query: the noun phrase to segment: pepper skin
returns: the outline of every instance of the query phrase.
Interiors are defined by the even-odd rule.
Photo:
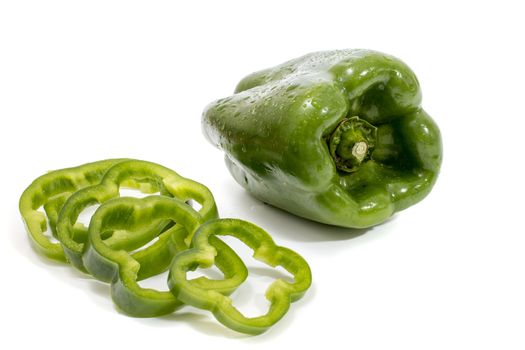
[[[19,203],[19,209],[34,247],[38,252],[51,259],[65,262],[67,261],[61,243],[53,243],[44,233],[49,227],[53,235],[56,236],[56,225],[58,214],[64,203],[71,194],[85,187],[98,183],[108,168],[126,159],[109,159],[85,164],[75,167],[62,169],[49,172],[39,177],[28,186],[21,196]],[[78,225],[73,228],[73,236],[86,238],[87,230],[83,225]],[[38,211],[42,206],[46,214]]]
[[[249,334],[260,334],[267,330],[284,316],[290,307],[290,303],[300,299],[311,285],[311,271],[306,261],[298,254],[287,248],[276,245],[270,235],[265,231],[252,223],[237,219],[217,219],[208,221],[198,228],[192,239],[192,248],[176,255],[173,261],[168,278],[168,284],[173,294],[184,303],[200,308],[210,310],[219,322],[236,331]],[[218,262],[216,258],[217,252],[216,248],[210,244],[215,236],[229,235],[239,239],[254,251],[254,258],[274,267],[281,266],[294,276],[293,282],[288,282],[282,279],[278,279],[269,286],[265,294],[270,303],[269,311],[264,315],[251,318],[246,317],[233,306],[231,298],[219,292],[215,289],[205,289],[187,280],[187,271],[196,269],[198,267],[207,268]]]
[[[260,200],[299,216],[323,223],[352,228],[365,228],[381,223],[395,213],[416,204],[428,195],[437,179],[442,159],[441,131],[421,106],[421,90],[416,76],[403,62],[389,55],[369,50],[342,50],[312,53],[272,68],[254,73],[241,80],[232,96],[218,100],[208,105],[203,114],[203,132],[209,141],[224,151],[227,167],[237,182]]]
[[[86,269],[93,277],[106,282],[111,282],[111,293],[114,303],[128,315],[138,317],[153,317],[170,313],[183,304],[168,291],[141,288],[137,281],[159,273],[159,266],[168,266],[176,253],[189,249],[185,239],[194,232],[204,221],[201,215],[184,202],[175,198],[155,195],[142,198],[119,197],[106,201],[97,209],[90,222],[89,229],[89,238],[85,245],[83,260]],[[246,279],[248,271],[242,261],[232,249],[219,239],[215,239],[212,243],[218,253],[217,266],[225,276],[224,280],[210,280],[204,277],[192,280],[191,284],[207,290],[212,289],[220,293],[230,293]],[[123,245],[116,249],[107,244],[107,234],[124,231],[128,233],[128,242],[132,241],[133,235],[138,233],[140,240],[144,240],[143,233],[145,225],[166,220],[178,222],[177,224],[159,235],[156,242],[142,250],[131,252],[138,247],[131,245]],[[149,230],[150,234],[146,241],[156,238],[153,230]]]
[[[91,205],[103,203],[108,200],[119,196],[119,188],[128,184],[140,184],[146,193],[160,192],[160,194],[178,198],[183,201],[194,200],[201,204],[200,214],[207,220],[218,217],[217,208],[212,194],[206,186],[181,176],[172,170],[155,163],[137,160],[130,160],[121,162],[108,169],[99,183],[82,189],[71,195],[60,211],[57,224],[57,236],[63,247],[66,255],[71,264],[81,270],[85,271],[82,260],[82,255],[85,242],[74,238],[74,226],[82,210]],[[157,235],[166,227],[167,221],[157,221],[144,226],[141,235],[136,233],[132,235],[125,231],[114,234],[106,240],[106,243],[115,248],[120,244],[141,246],[148,238],[152,229]],[[168,264],[158,265],[159,273],[168,268]]]

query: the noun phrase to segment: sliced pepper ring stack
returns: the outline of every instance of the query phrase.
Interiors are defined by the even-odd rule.
[[[152,317],[170,313],[184,303],[211,310],[220,322],[237,331],[252,334],[262,333],[279,320],[289,309],[290,302],[299,299],[311,284],[311,274],[307,262],[291,250],[277,246],[265,231],[250,223],[232,219],[219,220],[216,204],[210,190],[200,183],[182,177],[172,170],[151,162],[126,159],[111,159],[51,172],[36,179],[23,193],[20,200],[20,211],[32,242],[38,252],[52,259],[66,261],[102,281],[111,283],[111,293],[114,303],[128,315],[138,317]],[[218,235],[233,235],[255,250],[255,257],[272,266],[280,265],[296,276],[293,284],[278,279],[265,293],[271,303],[270,312],[254,319],[246,318],[233,307],[228,296],[247,279],[248,271],[242,260]],[[139,281],[166,271],[172,262],[169,278],[170,291],[165,292],[141,287]],[[214,263],[223,274],[223,279],[198,278],[187,281],[186,272],[201,267],[209,267]],[[88,228],[76,222],[80,214],[87,206],[101,204],[92,217]],[[120,186],[139,190],[145,193],[161,193],[143,198],[120,197]],[[48,226],[60,243],[54,243],[44,234]],[[192,200],[202,205],[198,212],[187,203]],[[38,211],[42,206],[45,212]]]

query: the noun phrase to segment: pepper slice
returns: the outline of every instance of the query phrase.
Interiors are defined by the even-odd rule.
[[[287,248],[276,245],[270,235],[265,231],[252,223],[237,219],[218,219],[208,221],[198,228],[192,239],[192,248],[176,255],[171,266],[168,281],[171,292],[180,300],[185,303],[203,309],[210,310],[219,322],[236,331],[249,334],[259,334],[264,332],[282,318],[290,308],[290,303],[300,299],[311,285],[311,272],[308,264],[300,255]],[[216,262],[217,249],[210,244],[212,237],[227,235],[235,237],[254,250],[254,258],[274,267],[281,266],[294,276],[294,283],[278,279],[271,284],[266,291],[266,297],[271,303],[268,312],[264,315],[252,318],[246,317],[233,306],[231,298],[220,293],[213,289],[207,290],[187,280],[187,271],[194,270],[198,267],[209,268]]]
[[[439,128],[421,106],[421,90],[417,78],[407,65],[395,57],[369,50],[339,50],[313,53],[249,75],[240,81],[233,95],[213,102],[205,109],[202,119],[203,131],[208,140],[218,148],[224,150],[227,167],[236,181],[253,195],[264,202],[311,220],[338,226],[358,228],[369,227],[383,222],[392,215],[417,203],[428,195],[437,179],[442,161],[442,148]]]
[[[142,198],[121,197],[109,200],[98,208],[90,221],[89,230],[89,238],[85,245],[86,249],[83,258],[84,264],[88,272],[98,279],[107,282],[111,282],[111,293],[113,300],[118,307],[129,315],[137,317],[153,317],[173,312],[181,303],[172,293],[142,288],[138,285],[137,281],[150,276],[158,269],[158,265],[164,265],[170,262],[175,254],[188,248],[186,241],[187,232],[192,233],[203,223],[203,217],[188,205],[178,199],[155,195]],[[203,289],[212,289],[220,293],[230,293],[247,278],[247,270],[242,261],[232,249],[219,239],[215,239],[211,243],[218,253],[217,265],[226,278],[222,280],[211,280],[205,277],[192,280],[191,284]],[[172,220],[178,224],[159,235],[155,243],[142,250],[132,253],[122,249],[115,249],[106,243],[102,237],[116,231],[123,230],[132,235],[143,230],[143,226],[150,222]],[[156,237],[152,234],[149,238]]]
[[[49,226],[52,234],[56,236],[56,224],[59,211],[69,196],[80,189],[100,182],[105,172],[112,166],[127,159],[109,159],[80,165],[76,167],[61,169],[49,172],[37,178],[24,190],[19,202],[19,210],[21,214],[31,241],[38,252],[51,259],[66,262],[67,260],[62,247],[59,243],[54,243],[44,234]],[[87,230],[82,226],[78,225],[71,229],[77,237],[85,237]],[[37,210],[43,206],[45,214]]]
[[[199,212],[205,220],[218,217],[217,208],[212,194],[207,187],[199,183],[181,176],[174,171],[158,164],[146,161],[130,160],[121,162],[108,169],[99,184],[83,188],[72,195],[66,202],[60,212],[57,224],[57,236],[63,246],[65,254],[74,266],[85,272],[82,259],[84,241],[76,240],[74,236],[74,226],[82,210],[91,205],[103,203],[112,198],[119,197],[119,186],[131,183],[137,183],[148,189],[147,193],[158,192],[164,195],[172,196],[184,201],[195,200],[202,206]],[[151,231],[159,234],[167,223],[166,221],[159,221],[143,227],[142,234],[130,234],[124,230],[108,238],[110,246],[124,246],[128,249],[142,245],[150,236]],[[158,266],[158,273],[168,268],[169,260]]]

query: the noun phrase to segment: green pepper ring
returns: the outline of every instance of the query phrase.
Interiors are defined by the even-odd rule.
[[[84,264],[88,272],[98,279],[107,282],[111,282],[111,295],[116,305],[128,315],[138,317],[152,317],[170,313],[183,304],[171,293],[142,288],[136,282],[149,273],[140,273],[141,269],[156,269],[155,265],[170,261],[176,253],[187,249],[186,232],[192,233],[204,222],[202,216],[188,205],[178,199],[155,195],[141,198],[120,197],[108,200],[97,209],[91,220],[89,227],[89,238],[85,245],[85,251],[83,257]],[[216,258],[218,268],[224,273],[224,279],[214,280],[203,277],[191,280],[191,284],[205,290],[213,290],[218,293],[229,294],[246,279],[248,272],[243,262],[231,248],[219,239],[214,239],[211,243],[218,254]],[[136,230],[151,220],[155,221],[172,220],[178,223],[160,235],[158,241],[153,245],[132,255],[123,249],[115,250],[103,241],[103,235],[114,230],[124,230],[133,234]],[[152,246],[155,254],[150,254]]]
[[[100,182],[105,172],[112,166],[127,159],[110,159],[84,164],[79,166],[51,171],[37,178],[24,190],[19,202],[19,209],[26,227],[28,234],[34,248],[44,256],[57,261],[68,262],[61,244],[53,242],[44,234],[49,226],[53,235],[56,236],[56,225],[58,218],[58,213],[69,196],[80,189]],[[84,227],[76,226],[73,233],[77,237],[86,237],[87,231]],[[42,206],[44,207],[45,214],[37,210]]]
[[[181,301],[195,307],[211,311],[218,321],[230,328],[239,332],[250,334],[259,334],[264,332],[282,318],[290,308],[290,303],[300,299],[311,285],[311,272],[308,264],[300,255],[287,248],[276,245],[270,235],[264,230],[252,223],[237,219],[218,219],[208,221],[201,226],[193,236],[192,248],[176,255],[171,266],[168,279],[168,284],[173,294]],[[291,283],[279,278],[271,284],[266,291],[266,297],[271,304],[267,314],[258,317],[249,318],[240,313],[232,304],[231,298],[214,290],[206,290],[194,284],[187,280],[187,271],[200,267],[207,268],[216,263],[217,249],[210,244],[212,238],[221,235],[229,235],[237,238],[254,250],[254,258],[274,267],[281,266],[294,276],[294,282]]]
[[[147,192],[158,191],[163,194],[175,197],[184,201],[194,200],[201,204],[200,212],[204,219],[216,218],[218,214],[215,202],[212,194],[206,186],[192,180],[182,177],[174,171],[155,163],[136,160],[130,160],[121,162],[108,169],[104,176],[99,184],[83,188],[72,195],[66,202],[60,212],[57,224],[57,236],[63,246],[65,254],[72,264],[72,265],[85,272],[82,259],[83,248],[84,244],[74,239],[74,226],[81,211],[90,205],[100,204],[108,200],[119,196],[119,189],[122,184],[126,185],[130,182],[141,184]],[[124,231],[114,234],[109,238],[114,246],[121,245],[129,249],[142,245],[149,235],[148,230],[153,230],[160,234],[167,222],[158,222],[151,226],[144,226],[143,235],[131,235]],[[169,261],[159,265],[157,271],[151,273],[157,274],[168,269]],[[154,245],[145,250],[144,252],[154,251]]]

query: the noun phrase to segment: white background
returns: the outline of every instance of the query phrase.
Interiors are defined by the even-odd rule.
[[[21,347],[65,349],[124,348],[261,348],[271,346],[295,348],[328,347],[359,349],[523,349],[525,345],[525,254],[523,153],[525,56],[523,12],[514,1],[431,2],[417,1],[191,1],[2,1],[0,4],[0,78],[1,222],[0,263],[2,274],[0,297],[1,347],[11,344]],[[205,141],[201,133],[200,115],[207,102],[230,94],[240,77],[312,51],[339,48],[371,48],[401,57],[418,75],[424,94],[423,105],[442,129],[444,158],[441,175],[432,193],[422,202],[366,233],[316,224],[261,204],[238,186],[226,171],[221,152]],[[187,307],[172,315],[154,319],[135,319],[119,313],[112,304],[107,285],[95,281],[65,265],[50,262],[32,251],[17,209],[18,197],[30,182],[45,171],[112,157],[132,157],[158,162],[207,185],[214,194],[222,216],[251,220],[269,231],[278,243],[300,252],[312,266],[314,284],[304,299],[294,304],[285,318],[264,335],[251,338],[224,328],[207,313]],[[276,273],[252,268],[253,278],[234,298],[251,313],[264,310],[262,290]],[[162,278],[149,283],[166,289]]]

